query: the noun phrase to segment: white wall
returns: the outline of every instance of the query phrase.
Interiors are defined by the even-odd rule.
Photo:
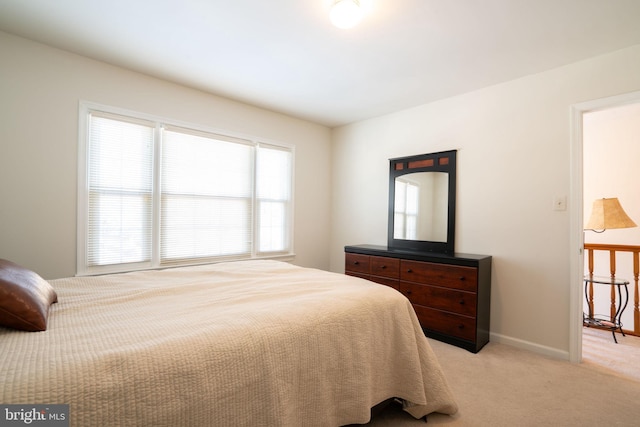
[[[65,52],[0,32],[0,178],[0,258],[9,259],[30,268],[51,279],[75,274],[76,244],[76,211],[78,120],[78,102],[85,100],[219,129],[295,144],[296,148],[295,193],[295,263],[305,266],[328,269],[329,265],[330,141],[331,134],[329,128],[187,88]]]
[[[631,48],[451,98],[335,129],[333,135],[333,219],[331,253],[331,270],[344,271],[343,245],[367,243],[386,245],[388,181],[388,158],[454,149],[458,149],[456,252],[493,255],[491,330],[493,340],[508,342],[560,357],[569,357],[569,211],[553,211],[555,197],[570,197],[570,105],[585,101],[638,90],[640,86],[640,45]]]

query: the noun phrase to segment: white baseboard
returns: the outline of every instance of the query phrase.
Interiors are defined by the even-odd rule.
[[[523,340],[511,337],[496,333],[490,333],[490,341],[509,345],[553,358],[563,360],[569,360],[569,352]]]

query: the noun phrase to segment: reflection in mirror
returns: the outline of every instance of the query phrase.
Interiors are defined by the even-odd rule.
[[[394,239],[423,240],[437,242],[447,242],[449,173],[443,172],[420,172],[396,177],[395,182],[394,225]]]

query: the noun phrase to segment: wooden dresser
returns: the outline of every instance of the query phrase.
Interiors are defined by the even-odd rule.
[[[476,353],[489,341],[490,322],[491,256],[464,254],[451,255],[401,250],[390,250],[385,246],[360,245],[345,247],[345,274],[363,278],[395,288],[406,296],[411,301],[425,334],[429,337],[455,345]]]

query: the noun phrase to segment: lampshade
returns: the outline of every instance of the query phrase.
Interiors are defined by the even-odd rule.
[[[364,12],[359,1],[357,0],[337,0],[331,9],[330,16],[331,21],[336,27],[344,29],[350,28],[356,25],[362,18]]]
[[[603,198],[601,199],[596,199],[593,204],[591,216],[585,227],[588,230],[600,230],[626,228],[631,228],[637,226],[631,218],[626,214],[617,198]]]

